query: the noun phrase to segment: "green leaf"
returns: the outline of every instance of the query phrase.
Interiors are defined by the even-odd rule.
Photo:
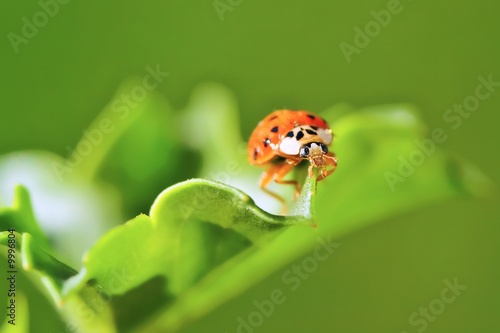
[[[144,115],[163,108],[163,99],[153,92],[149,92],[145,97],[137,101],[133,101],[126,105],[119,103],[123,98],[124,95],[129,95],[133,89],[143,84],[141,79],[137,78],[130,78],[122,83],[113,97],[110,101],[88,127],[81,139],[80,142],[89,142],[92,147],[91,153],[86,157],[82,159],[82,153],[76,148],[68,159],[81,160],[81,163],[76,167],[80,173],[84,174],[87,179],[93,179],[99,172],[102,167],[103,162],[120,141]]]
[[[419,147],[414,140],[423,140],[424,127],[415,112],[404,105],[368,109],[353,113],[345,112],[341,119],[332,122],[338,139],[334,147],[339,159],[339,169],[335,174],[318,184],[318,194],[313,179],[308,179],[294,214],[287,217],[271,215],[259,209],[247,195],[229,186],[209,180],[195,179],[178,184],[164,191],[154,203],[149,217],[143,215],[113,230],[90,251],[85,261],[85,269],[66,286],[67,294],[73,292],[89,281],[96,280],[102,288],[115,294],[123,294],[158,276],[165,277],[162,292],[165,297],[157,306],[163,308],[151,327],[144,321],[143,327],[174,330],[188,320],[201,315],[247,288],[288,262],[317,246],[336,247],[332,240],[378,220],[421,205],[462,193],[464,189],[482,183],[458,173],[450,174],[448,165],[452,164],[462,170],[471,170],[467,164],[453,162],[436,147],[412,173],[394,188],[387,181],[385,172],[397,172],[401,157],[410,154]],[[129,279],[118,288],[109,269],[123,269]],[[317,229],[311,227],[314,215],[311,206],[313,199],[317,200]],[[331,121],[330,113],[338,113],[338,108],[324,114]]]
[[[310,213],[310,186],[314,186],[314,179],[310,179],[305,198],[300,202],[301,212],[307,213],[307,217],[298,215],[289,217],[271,215],[256,207],[249,197],[240,191],[218,182],[201,179],[192,179],[173,186],[163,192],[152,206],[150,216],[141,215],[123,225],[114,229],[104,237],[89,251],[84,260],[84,268],[78,275],[67,281],[64,294],[69,296],[93,280],[109,295],[121,295],[148,282],[158,276],[164,277],[163,297],[156,306],[166,306],[174,301],[210,271],[236,254],[252,246],[265,246],[285,227],[295,225],[311,226]],[[136,316],[136,324],[141,319]]]
[[[33,282],[41,288],[55,307],[72,327],[77,327],[82,332],[115,332],[111,310],[103,297],[104,293],[100,290],[86,285],[81,287],[75,294],[62,298],[62,285],[77,272],[52,256],[43,249],[39,247],[30,234],[25,233],[21,235],[16,232],[0,232],[0,245],[9,246],[9,240],[13,239],[12,233],[16,242],[15,262],[16,270],[20,270],[19,263],[21,263],[23,271],[29,274]],[[17,312],[17,317],[27,317],[21,320],[23,326],[27,324],[28,312],[24,312],[26,305],[22,303]],[[20,301],[25,301],[21,296]]]
[[[302,193],[289,216],[272,215],[259,207],[273,200],[257,187],[258,169],[247,165],[244,146],[237,131],[236,105],[233,96],[220,86],[209,84],[197,90],[180,122],[182,129],[178,135],[186,145],[200,150],[203,164],[201,175],[212,177],[213,173],[223,169],[225,182],[207,179],[191,179],[169,187],[156,198],[147,217],[144,213],[106,233],[85,255],[82,268],[78,274],[41,249],[27,232],[32,232],[43,240],[32,215],[24,214],[16,226],[25,232],[20,238],[24,269],[36,271],[64,317],[84,331],[111,332],[129,330],[175,332],[187,322],[203,315],[299,256],[319,247],[331,255],[340,245],[334,242],[341,236],[396,214],[462,194],[482,195],[488,192],[491,183],[476,169],[465,161],[446,155],[428,133],[416,110],[407,105],[391,105],[355,110],[345,105],[335,106],[322,114],[332,125],[335,135],[333,150],[338,157],[339,165],[335,173],[317,184],[315,177],[307,177],[305,168],[296,168],[295,177],[304,180]],[[291,189],[278,185],[277,190],[284,195]],[[93,163],[87,170],[99,170],[99,163]],[[0,239],[4,244],[8,235],[3,232]],[[90,318],[81,318],[81,308]],[[100,155],[102,162],[111,149]]]
[[[110,119],[116,129],[104,137],[105,147],[96,147],[100,154],[92,155],[88,163],[94,174],[117,188],[121,195],[126,216],[136,216],[138,212],[147,212],[152,202],[158,194],[168,186],[191,177],[195,174],[197,167],[196,163],[184,163],[195,158],[194,153],[182,145],[180,131],[176,114],[162,96],[155,91],[148,91],[143,100],[135,101],[129,106],[124,103],[117,103],[123,95],[130,95],[136,86],[142,85],[142,80],[130,79],[123,84],[110,102],[92,123],[97,125],[100,119]],[[91,128],[98,127],[94,124]]]
[[[20,212],[17,202],[13,208],[0,208],[0,230],[5,230],[5,226],[14,227],[20,232],[28,232],[48,250],[53,248],[72,263],[79,263],[83,252],[111,227],[123,222],[122,211],[126,213],[149,210],[151,202],[166,185],[156,180],[165,174],[176,175],[179,168],[169,161],[171,157],[177,155],[176,149],[178,145],[172,113],[162,97],[154,91],[149,91],[143,99],[124,105],[122,97],[142,85],[142,79],[130,78],[122,83],[113,97],[82,134],[78,143],[74,145],[71,154],[66,158],[44,151],[15,152],[0,157],[0,203],[7,204],[15,186],[22,185],[30,190],[33,197],[34,209],[38,214],[38,220],[51,240],[52,245],[34,221],[33,211]],[[99,176],[106,176],[106,182],[101,182]],[[139,191],[143,194],[140,198],[135,194]],[[181,157],[172,160],[183,161]],[[22,224],[19,219],[27,219]]]
[[[44,284],[51,295],[55,303],[59,303],[61,300],[60,295],[63,282],[78,272],[56,259],[37,244],[31,235],[27,233],[21,234],[14,231],[5,231],[0,233],[0,244],[7,247],[11,244],[8,240],[15,239],[16,253],[16,268],[21,261],[24,271],[35,270],[44,275],[42,283]]]
[[[237,109],[237,104],[235,96],[222,85],[215,83],[205,83],[195,88],[192,94],[188,105],[181,115],[179,122],[182,130],[179,133],[185,143],[190,147],[198,149],[203,155],[203,162],[200,174],[205,175],[223,170],[226,166],[226,162],[237,160],[241,157],[239,146],[243,143],[239,129],[239,119]],[[245,146],[243,147],[244,154],[246,152]]]
[[[387,182],[385,171],[397,172],[400,164],[399,157],[414,152],[418,147],[414,140],[423,140],[424,128],[415,111],[404,105],[371,108],[354,113],[344,112],[342,118],[334,121],[328,111],[324,115],[333,125],[337,138],[334,148],[339,160],[339,169],[332,176],[318,184],[317,205],[317,229],[293,227],[285,230],[265,246],[259,247],[252,246],[214,269],[195,285],[183,294],[181,298],[157,319],[155,329],[169,329],[174,330],[187,320],[201,315],[242,291],[293,259],[318,246],[328,247],[333,250],[339,244],[333,244],[333,240],[369,224],[416,207],[464,193],[466,188],[474,188],[480,191],[488,182],[483,176],[468,177],[472,168],[468,164],[451,159],[436,147],[434,152],[425,157],[425,161],[393,191]],[[450,174],[450,164],[463,172]]]
[[[30,233],[43,247],[50,248],[49,242],[47,238],[36,221],[33,211],[29,194],[26,188],[22,186],[17,186],[15,189],[14,198],[12,207],[4,207],[0,208],[0,231],[5,231],[9,229],[13,229],[20,233]]]

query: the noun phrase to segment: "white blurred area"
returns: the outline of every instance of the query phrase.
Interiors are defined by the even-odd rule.
[[[26,151],[3,155],[0,159],[0,207],[8,207],[12,206],[15,187],[20,184],[27,188],[30,194],[35,217],[57,252],[58,259],[68,263],[77,269],[81,266],[83,253],[89,249],[96,240],[112,227],[122,222],[120,207],[119,196],[113,188],[77,177],[76,172],[68,173],[60,179],[52,167],[54,162],[64,163],[60,156],[48,152],[34,151]]]

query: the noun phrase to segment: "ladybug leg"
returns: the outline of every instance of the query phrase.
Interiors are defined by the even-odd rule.
[[[286,203],[285,199],[276,193],[266,188],[271,181],[275,178],[275,176],[284,165],[285,164],[275,164],[270,167],[267,171],[264,171],[260,179],[259,185],[262,190],[268,194],[275,198],[282,203],[285,208]]]
[[[317,181],[323,180],[335,171],[337,167],[337,160],[336,158],[333,154],[329,153],[325,155],[324,154],[323,159],[324,163],[321,170],[321,174],[318,178]],[[329,170],[327,170],[327,165],[333,167]]]
[[[263,173],[259,184],[261,189],[278,200],[284,205],[286,204],[285,199],[276,193],[271,191],[266,188],[270,181],[274,179],[276,183],[285,184],[291,184],[296,186],[295,195],[297,198],[300,193],[300,186],[297,181],[291,180],[283,180],[284,176],[290,172],[296,164],[297,165],[301,160],[293,160],[289,159],[284,162],[272,165],[269,170],[268,170]]]
[[[300,158],[299,160],[291,159],[287,159],[285,164],[278,172],[275,176],[274,178],[275,182],[279,183],[280,184],[288,184],[293,185],[295,186],[294,197],[294,201],[296,201],[300,195],[300,192],[301,188],[299,183],[295,180],[283,180],[284,176],[290,172],[297,164],[301,162]]]

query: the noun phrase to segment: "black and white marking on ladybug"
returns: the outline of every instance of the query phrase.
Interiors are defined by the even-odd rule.
[[[312,145],[308,146],[306,145],[315,142],[320,149],[321,149],[320,145],[323,144],[325,147],[331,143],[333,139],[333,135],[330,129],[313,128],[307,125],[305,126],[299,126],[288,132],[286,135],[277,146],[277,149],[282,153],[288,155],[293,155],[300,156],[301,148],[305,146],[309,149],[313,149]],[[314,147],[315,151],[317,151],[315,145]]]

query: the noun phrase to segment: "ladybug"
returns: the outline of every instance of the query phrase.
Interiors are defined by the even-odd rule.
[[[300,161],[306,160],[310,162],[308,173],[311,178],[314,174],[313,168],[321,169],[321,173],[318,177],[318,181],[324,179],[334,172],[337,166],[337,158],[327,149],[333,140],[333,133],[325,120],[309,111],[278,110],[271,113],[258,124],[251,135],[248,144],[248,160],[250,164],[269,167],[261,177],[259,184],[263,190],[283,203],[285,202],[282,197],[266,188],[271,180],[281,184],[290,184],[295,186],[295,199],[300,193],[300,184],[295,180],[282,180]]]

